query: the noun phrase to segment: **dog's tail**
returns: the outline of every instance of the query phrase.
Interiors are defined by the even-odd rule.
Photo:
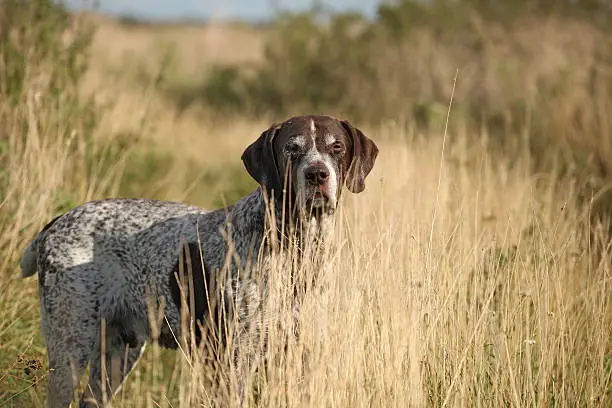
[[[59,215],[52,220],[43,228],[26,248],[23,253],[20,262],[21,274],[21,278],[26,278],[34,275],[37,273],[38,265],[38,251],[40,242],[44,234],[60,217]]]
[[[38,246],[39,236],[37,236],[26,248],[23,253],[22,257],[20,261],[21,273],[21,278],[26,278],[36,274],[37,270],[38,251]]]

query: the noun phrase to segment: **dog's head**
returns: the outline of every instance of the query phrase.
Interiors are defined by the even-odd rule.
[[[291,118],[282,123],[275,124],[261,134],[259,138],[244,151],[242,159],[249,174],[265,189],[272,192],[277,199],[282,197],[283,190],[292,194],[289,200],[297,205],[299,209],[309,212],[320,212],[333,213],[340,197],[343,184],[353,193],[361,193],[365,187],[365,179],[373,167],[379,150],[374,142],[347,121],[328,116],[306,115]]]

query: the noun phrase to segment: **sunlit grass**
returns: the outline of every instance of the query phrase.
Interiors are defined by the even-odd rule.
[[[555,173],[534,176],[530,152],[505,156],[493,149],[486,127],[476,134],[452,125],[443,144],[437,128],[425,134],[416,133],[414,123],[370,126],[348,118],[378,143],[380,154],[363,194],[344,193],[327,269],[318,282],[325,290],[308,293],[301,311],[302,335],[298,341],[286,339],[282,326],[271,325],[268,367],[255,378],[253,406],[403,407],[407,406],[490,407],[607,407],[612,403],[612,309],[610,237],[601,224],[591,222],[589,206],[577,198],[580,185]],[[154,70],[150,84],[135,86],[131,81],[140,68],[122,74],[113,67],[93,64],[83,90],[91,93],[103,104],[91,139],[83,137],[84,123],[64,123],[60,111],[36,104],[36,83],[27,83],[33,92],[12,110],[0,102],[2,119],[26,118],[0,136],[4,168],[0,172],[5,189],[0,197],[0,341],[0,407],[43,407],[48,365],[41,335],[37,278],[19,280],[18,262],[21,251],[38,230],[57,213],[92,199],[120,195],[136,195],[182,201],[211,208],[231,203],[256,186],[240,163],[241,151],[277,118],[211,120],[195,107],[178,116],[173,105],[156,91]],[[211,370],[185,354],[151,346],[114,401],[117,407],[182,407],[224,405],[228,398],[210,380]],[[288,319],[290,309],[283,300],[288,288],[286,269],[277,268],[270,305],[270,321]],[[124,48],[146,49],[151,40],[142,31]],[[94,61],[104,60],[102,36],[96,39]],[[132,62],[152,68],[157,61]],[[189,56],[189,44],[182,44],[181,52]],[[305,266],[304,274],[320,273]],[[72,134],[68,141],[56,136]],[[517,132],[516,141],[527,135]]]

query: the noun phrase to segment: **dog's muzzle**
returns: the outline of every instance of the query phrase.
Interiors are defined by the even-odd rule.
[[[325,208],[330,209],[334,207],[334,203],[335,201],[330,190],[330,182],[331,172],[324,163],[316,163],[309,166],[304,170],[305,186],[305,200],[308,208]]]

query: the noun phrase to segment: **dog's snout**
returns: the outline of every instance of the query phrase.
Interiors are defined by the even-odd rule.
[[[320,186],[326,183],[329,177],[330,173],[324,164],[315,164],[305,169],[305,177],[308,182],[309,183],[314,186]]]

